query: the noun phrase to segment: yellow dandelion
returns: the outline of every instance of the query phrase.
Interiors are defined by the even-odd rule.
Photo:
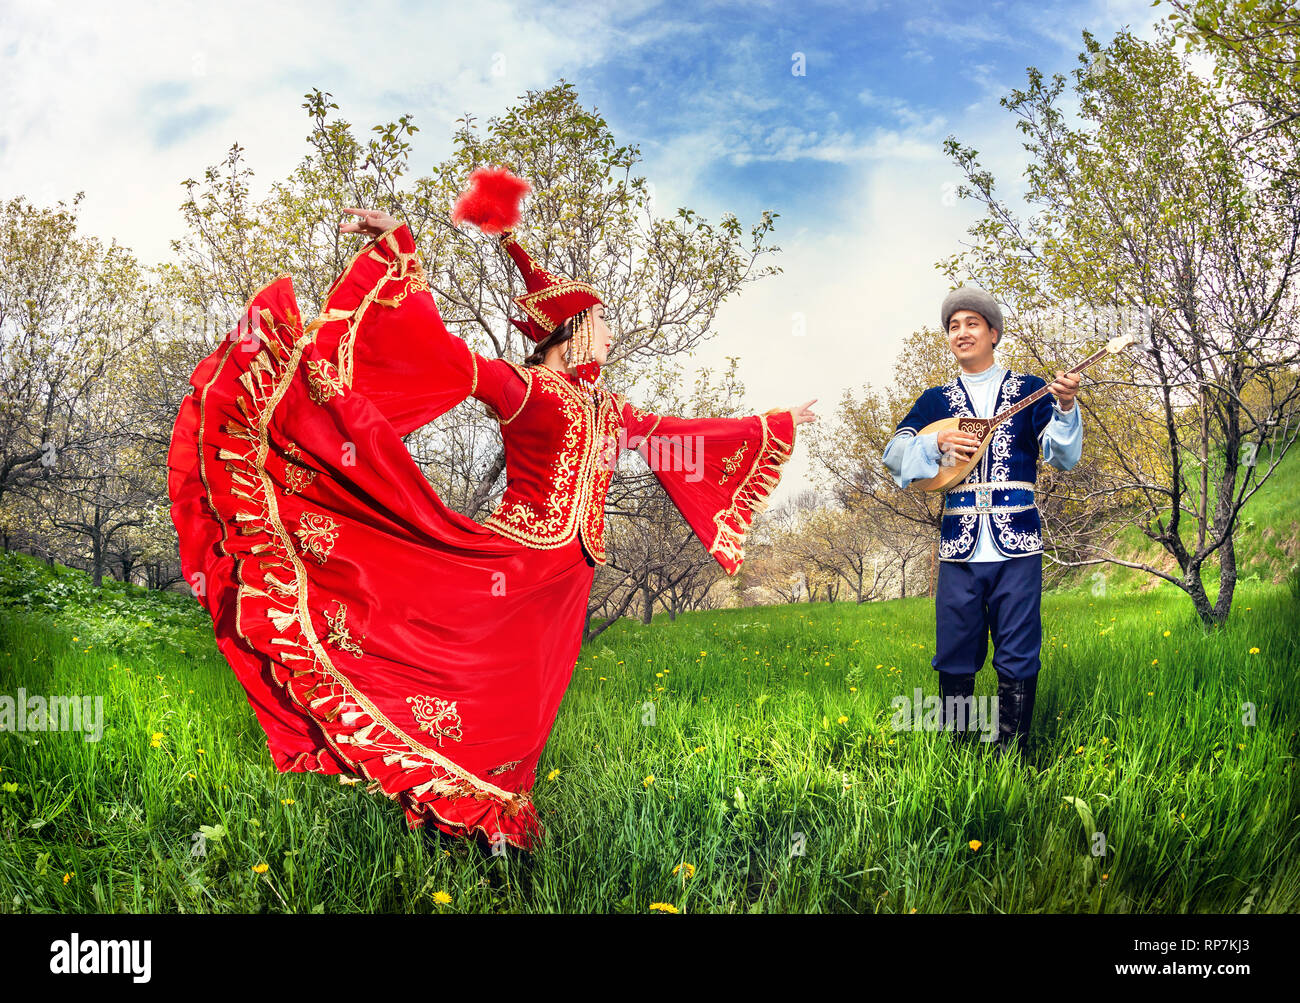
[[[1109,873],[1102,873],[1101,877],[1103,881],[1108,880],[1109,875],[1107,874]]]
[[[656,673],[656,678],[662,678],[664,674],[662,671]]]
[[[442,905],[446,905],[452,903],[452,898],[449,893],[444,890],[440,890],[435,892],[432,897],[435,902]]]
[[[196,754],[201,755],[205,755],[206,753],[204,749],[202,748],[196,748]]]
[[[837,723],[842,725],[847,723],[849,719],[844,715],[840,715],[837,719]]]
[[[676,876],[681,870],[685,869],[685,878],[692,878],[695,872],[695,866],[689,863],[684,862],[677,865],[672,872]]]
[[[70,882],[75,873],[76,872],[69,872],[64,874],[63,879],[63,884],[66,885]]]
[[[1172,635],[1170,630],[1166,630],[1162,633],[1164,637],[1168,637]]]
[[[1159,661],[1158,659],[1153,659],[1151,663],[1152,666],[1158,665]]]
[[[1238,745],[1238,749],[1243,751],[1246,747],[1244,743],[1239,743]]]
[[[643,786],[647,788],[653,784],[655,780],[654,774],[648,774],[643,780]]]
[[[696,747],[694,751],[697,753],[702,753],[705,751],[705,747],[701,745]]]
[[[546,778],[549,781],[553,781],[561,772],[559,768],[554,768],[549,771]]]
[[[666,913],[676,914],[680,912],[673,904],[665,902],[656,902],[650,904],[649,909],[652,911],[658,911]]]
[[[1260,653],[1260,649],[1257,647],[1251,647],[1249,653],[1253,655]]]
[[[253,866],[253,872],[260,875],[266,873],[269,869],[269,865],[263,862]]]
[[[968,843],[969,849],[973,852],[978,851],[981,847],[983,845],[981,841],[973,839]]]
[[[1079,746],[1076,750],[1075,754],[1077,755],[1082,754],[1085,750],[1085,746]]]
[[[289,798],[283,798],[280,803],[283,805],[290,806],[296,803],[295,799]]]
[[[857,688],[856,686],[852,686],[849,688],[850,692],[857,692]]]

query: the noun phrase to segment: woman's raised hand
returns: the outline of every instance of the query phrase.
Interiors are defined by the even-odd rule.
[[[811,404],[815,403],[816,399],[812,399],[797,407],[790,409],[795,425],[816,420],[817,416],[809,409]]]
[[[371,236],[378,236],[399,225],[399,221],[381,210],[368,210],[357,208],[345,208],[344,212],[356,215],[358,219],[341,222],[339,226],[339,233],[361,233]]]

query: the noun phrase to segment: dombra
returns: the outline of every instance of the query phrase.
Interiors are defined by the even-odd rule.
[[[993,430],[1001,423],[1051,392],[1050,383],[1016,404],[991,418],[961,417],[949,417],[930,423],[920,430],[919,435],[949,431],[957,431],[975,436],[980,442],[969,459],[953,462],[954,452],[942,453],[939,472],[930,478],[913,481],[908,488],[926,491],[943,491],[965,479],[982,458],[990,443]],[[1105,347],[1067,371],[1067,375],[1074,375],[1082,372],[1108,355],[1116,354],[1136,342],[1136,337],[1130,333],[1110,339]]]

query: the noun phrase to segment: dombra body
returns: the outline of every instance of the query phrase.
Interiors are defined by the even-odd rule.
[[[957,431],[974,436],[981,441],[968,459],[954,461],[956,454],[952,452],[941,453],[939,473],[930,478],[915,481],[908,487],[928,491],[942,491],[965,479],[980,461],[990,443],[993,429],[1002,416],[991,419],[955,416],[933,422],[925,426],[917,435],[923,435],[948,431]]]

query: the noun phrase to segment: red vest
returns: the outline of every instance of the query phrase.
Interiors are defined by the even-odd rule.
[[[483,524],[514,540],[537,549],[559,548],[579,535],[588,553],[599,564],[605,563],[604,537],[605,501],[619,453],[623,418],[621,401],[608,390],[577,384],[546,366],[527,367],[509,363],[527,382],[524,401],[513,415],[499,416],[506,455],[507,488],[496,508]]]

